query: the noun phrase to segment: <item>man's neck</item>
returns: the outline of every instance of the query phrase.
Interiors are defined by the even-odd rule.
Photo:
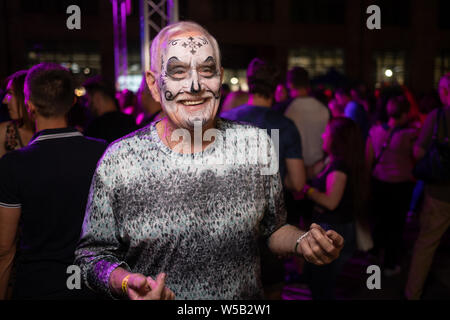
[[[185,129],[189,131],[190,139],[186,139],[182,137],[177,140],[171,141],[172,133],[176,130],[181,128],[173,123],[167,115],[164,119],[157,123],[157,128],[158,134],[160,138],[170,149],[174,149],[176,146],[178,151],[182,151],[182,153],[194,153],[203,151],[208,145],[216,140],[208,141],[203,141],[204,132],[210,129],[215,128],[216,124],[215,119],[211,120],[205,125],[201,127],[201,132],[195,132],[195,128],[189,129]],[[184,152],[184,150],[189,150],[192,152]],[[196,139],[198,142],[198,147],[196,144]],[[177,137],[180,135],[176,135]]]
[[[248,104],[252,106],[271,107],[272,103],[272,98],[267,98],[263,96],[256,94],[251,94],[249,95]]]
[[[38,115],[35,120],[36,132],[47,129],[53,129],[66,128],[68,125],[67,121],[65,117],[47,118]]]
[[[99,116],[101,116],[107,113],[117,111],[117,109],[115,103],[110,101],[104,101],[103,104],[102,102],[97,110],[98,117]]]
[[[307,97],[308,95],[308,90],[305,88],[293,88],[290,90],[290,94],[292,98]]]

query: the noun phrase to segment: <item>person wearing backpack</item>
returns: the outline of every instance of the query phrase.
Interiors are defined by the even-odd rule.
[[[424,159],[430,159],[434,154],[439,153],[435,160],[428,162],[433,164],[429,169],[435,176],[438,171],[439,180],[426,180],[425,189],[425,197],[420,219],[420,231],[414,246],[413,254],[408,279],[405,290],[405,298],[412,300],[420,299],[422,295],[424,285],[432,263],[435,251],[439,245],[441,239],[447,230],[450,224],[450,180],[448,176],[448,158],[450,129],[450,73],[448,73],[441,78],[439,85],[439,93],[443,108],[436,109],[430,113],[426,119],[414,148],[414,156],[419,162]],[[437,142],[440,148],[435,148]]]

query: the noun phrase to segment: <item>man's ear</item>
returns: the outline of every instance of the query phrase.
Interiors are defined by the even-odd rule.
[[[149,89],[154,100],[160,103],[161,103],[161,101],[158,84],[156,80],[156,78],[155,74],[151,71],[146,71],[146,82]]]
[[[30,118],[35,119],[36,113],[36,106],[29,100],[25,100],[26,108],[30,117]]]
[[[220,67],[220,82],[222,85],[224,74],[224,68],[222,67]]]

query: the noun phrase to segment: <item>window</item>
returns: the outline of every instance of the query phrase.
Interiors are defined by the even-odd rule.
[[[376,77],[375,81],[376,87],[380,87],[382,83],[391,82],[397,83],[401,85],[405,83],[405,51],[391,51],[389,52],[378,52],[374,54],[375,67],[376,71],[375,76]]]
[[[342,49],[336,48],[303,48],[297,49],[290,50],[288,58],[288,67],[289,69],[295,66],[304,67],[308,72],[310,77],[315,77],[321,75],[326,74],[329,69],[333,68],[339,72],[344,73],[344,53]]]
[[[101,57],[96,44],[87,42],[86,43],[62,42],[53,43],[55,42],[40,43],[34,42],[27,45],[26,56],[28,67],[29,68],[36,64],[43,62],[49,62],[61,64],[72,71],[77,81],[82,82],[85,78],[97,75],[101,73]]]
[[[248,86],[246,76],[246,70],[244,69],[231,69],[225,68],[224,70],[224,74],[223,83],[228,84],[230,87],[231,91],[248,91]]]
[[[345,22],[346,0],[291,0],[290,5],[291,19],[294,23],[317,24],[344,24]]]
[[[435,59],[434,81],[434,83],[436,88],[438,84],[441,77],[448,72],[450,72],[450,51],[442,51],[439,56],[438,55]]]

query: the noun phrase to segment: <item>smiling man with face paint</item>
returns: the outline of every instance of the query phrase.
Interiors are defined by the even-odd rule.
[[[255,141],[246,141],[246,133],[260,133],[259,128],[216,118],[223,71],[217,42],[204,28],[193,22],[180,22],[164,27],[152,42],[151,53],[151,70],[147,71],[147,82],[154,99],[160,103],[167,116],[111,144],[99,162],[92,182],[81,239],[77,250],[75,263],[81,267],[83,278],[89,288],[116,298],[145,299],[263,299],[258,242],[265,241],[272,252],[278,255],[301,254],[311,263],[322,264],[329,263],[337,257],[343,245],[343,238],[334,231],[325,231],[315,224],[307,233],[285,223],[286,215],[279,172],[267,174],[262,163],[254,162],[219,164],[210,160],[225,153],[223,145],[244,146],[233,149],[238,159],[251,157],[250,148],[255,147]],[[211,128],[214,138],[200,137],[200,150],[195,151],[197,144],[195,134],[198,130],[206,136]],[[181,142],[175,138],[178,129],[188,133]],[[271,160],[277,158],[273,148],[263,150]],[[270,138],[263,129],[262,139],[272,147]],[[177,148],[181,143],[189,147],[178,153]],[[172,160],[202,160],[195,163]],[[228,131],[233,130],[233,141]]]

